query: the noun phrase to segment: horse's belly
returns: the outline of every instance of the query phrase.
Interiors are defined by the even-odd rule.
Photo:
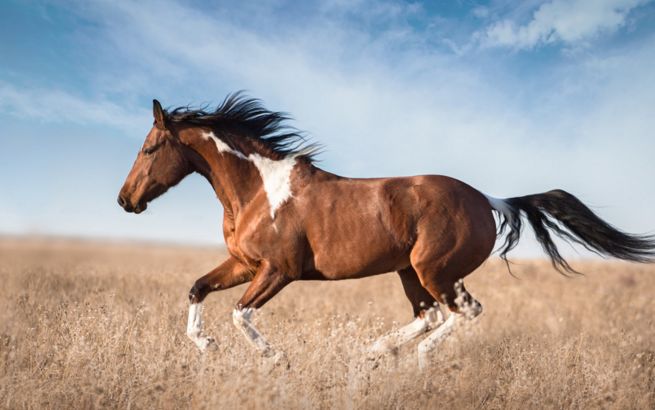
[[[327,279],[345,279],[362,277],[399,270],[409,265],[409,251],[394,243],[390,239],[372,235],[367,238],[355,238],[359,240],[348,240],[344,239],[340,241],[325,242],[319,247],[313,247],[313,259],[310,264],[313,272],[310,276]]]
[[[414,211],[415,201],[410,201],[412,197],[403,186],[388,188],[384,180],[346,180],[324,187],[322,191],[306,193],[304,201],[298,198],[298,204],[307,210],[303,217],[303,223],[310,250],[309,260],[306,265],[307,271],[316,270],[316,276],[328,279],[354,278],[383,273],[400,269],[409,266],[409,253],[414,240]]]

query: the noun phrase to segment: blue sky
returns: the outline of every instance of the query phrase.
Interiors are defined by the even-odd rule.
[[[244,89],[274,110],[291,112],[298,127],[326,146],[320,167],[348,176],[384,176],[432,173],[455,176],[492,195],[507,198],[561,187],[579,196],[611,223],[634,232],[655,232],[655,160],[655,3],[636,0],[507,1],[443,1],[421,2],[338,0],[321,2],[85,1],[2,1],[0,5],[0,232],[160,240],[185,243],[221,243],[221,210],[209,185],[197,175],[192,175],[138,216],[124,213],[114,202],[118,191],[151,124],[151,100],[156,97],[166,106],[220,102],[228,92]],[[535,244],[527,240],[517,254],[533,254]]]

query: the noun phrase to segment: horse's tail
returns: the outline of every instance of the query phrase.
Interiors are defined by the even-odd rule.
[[[548,192],[520,197],[501,199],[487,197],[492,208],[498,212],[500,223],[498,231],[499,236],[508,231],[500,250],[500,257],[507,262],[507,253],[518,244],[522,227],[521,212],[525,214],[536,235],[537,240],[551,259],[554,267],[561,272],[575,272],[559,252],[551,237],[550,231],[567,241],[580,244],[589,250],[603,256],[610,256],[629,261],[644,262],[655,262],[655,236],[645,235],[636,235],[622,232],[601,219],[578,199],[574,196],[562,190],[553,190]]]

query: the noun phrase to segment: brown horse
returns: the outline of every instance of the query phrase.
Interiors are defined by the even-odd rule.
[[[483,308],[465,289],[462,280],[490,256],[498,236],[508,231],[500,254],[503,258],[518,242],[524,213],[536,234],[537,238],[559,271],[573,271],[558,251],[550,236],[551,232],[601,254],[639,262],[651,261],[655,254],[655,238],[622,233],[599,218],[575,197],[561,190],[508,199],[491,198],[462,182],[449,177],[432,175],[392,178],[356,179],[338,176],[316,167],[312,161],[318,147],[306,144],[298,132],[285,126],[286,114],[265,110],[259,101],[236,94],[230,96],[213,112],[180,108],[167,112],[154,100],[154,123],[119,194],[118,203],[128,212],[141,213],[150,202],[193,172],[198,172],[210,182],[224,208],[223,231],[230,258],[196,281],[190,291],[190,306],[187,333],[201,351],[212,345],[214,340],[202,333],[201,305],[208,293],[246,283],[250,284],[233,311],[233,322],[265,357],[276,357],[276,353],[251,323],[252,314],[293,280],[331,280],[356,278],[397,271],[416,318],[412,323],[378,340],[370,350],[376,354],[383,353],[429,331],[434,330],[418,347],[420,364],[425,363],[425,355],[450,332],[459,317],[476,317]],[[450,312],[444,322],[439,305],[446,305]],[[499,223],[498,232],[492,210],[496,212]]]

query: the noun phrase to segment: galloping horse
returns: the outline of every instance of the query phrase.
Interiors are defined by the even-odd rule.
[[[154,123],[118,196],[118,202],[127,212],[142,213],[149,203],[194,171],[208,179],[224,209],[223,233],[230,257],[217,267],[197,280],[191,289],[187,334],[202,352],[215,342],[202,331],[202,303],[208,293],[251,282],[233,311],[233,322],[265,357],[274,357],[278,354],[252,324],[251,315],[292,281],[350,279],[397,271],[415,317],[413,322],[378,340],[371,348],[372,353],[381,354],[432,330],[418,346],[419,364],[424,366],[427,354],[446,336],[461,317],[471,318],[480,314],[483,308],[464,287],[462,280],[488,258],[498,237],[507,232],[499,254],[503,258],[518,243],[524,215],[535,232],[538,240],[558,270],[574,272],[551,239],[550,232],[598,253],[630,261],[647,262],[655,258],[655,237],[626,234],[604,222],[574,196],[561,190],[507,199],[491,198],[457,179],[435,175],[389,178],[356,179],[338,176],[318,168],[313,162],[318,146],[305,144],[302,135],[286,125],[287,114],[266,110],[259,101],[237,93],[229,96],[212,112],[180,108],[165,112],[157,100],[153,101]],[[450,312],[445,320],[439,308],[444,304]],[[498,230],[493,212],[497,212]]]

